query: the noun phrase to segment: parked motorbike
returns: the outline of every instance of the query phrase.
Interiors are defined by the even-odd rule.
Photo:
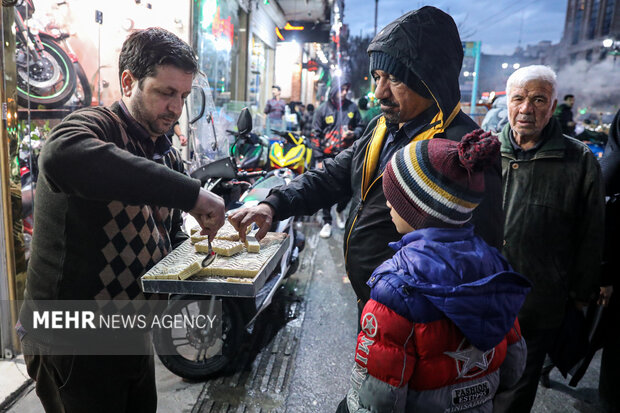
[[[313,148],[308,140],[302,135],[296,135],[289,131],[272,130],[272,132],[281,137],[284,138],[284,142],[277,142],[272,144],[269,151],[270,166],[272,169],[289,168],[297,174],[301,174],[308,170],[311,164]]]
[[[24,21],[30,19],[34,11],[34,5],[32,0],[19,0],[15,6],[16,49],[17,82],[18,104],[24,107],[35,107],[42,106],[48,108],[54,108],[59,107],[69,100],[74,93],[76,86],[76,72],[71,59],[50,34],[39,33],[33,29],[27,27]]]
[[[240,355],[239,351],[246,335],[250,333],[259,314],[269,306],[275,293],[287,277],[295,271],[299,264],[299,252],[303,249],[305,242],[303,234],[294,229],[293,219],[274,222],[271,231],[288,233],[284,255],[258,292],[252,296],[226,295],[216,295],[206,291],[195,294],[171,294],[164,316],[195,316],[199,314],[212,315],[217,303],[221,303],[221,316],[217,320],[217,328],[158,329],[154,331],[154,345],[160,359],[169,370],[184,378],[195,380],[204,379],[214,375],[222,370]],[[191,176],[201,180],[205,188],[219,194],[224,195],[227,209],[232,210],[255,205],[267,196],[270,188],[288,183],[295,175],[289,169],[282,169],[268,172],[240,170],[234,158],[226,157],[201,166],[191,171]],[[238,137],[248,138],[252,128],[252,119],[248,110],[244,109],[238,119]],[[238,182],[264,175],[236,199],[230,191],[231,183]],[[209,111],[200,110],[199,120]],[[195,103],[197,99],[189,99]]]
[[[230,156],[234,158],[238,169],[248,171],[252,171],[263,170],[267,167],[269,147],[270,143],[268,138],[264,136],[260,136],[254,133],[242,134],[238,132],[227,130],[227,132],[235,137],[235,141],[230,148]]]

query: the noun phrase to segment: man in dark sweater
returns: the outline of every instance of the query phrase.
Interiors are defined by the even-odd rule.
[[[175,35],[158,27],[132,33],[124,43],[119,58],[119,70],[122,99],[109,107],[86,108],[70,115],[53,130],[40,156],[40,172],[35,205],[35,223],[25,296],[30,303],[48,300],[92,300],[112,302],[145,300],[137,280],[188,236],[182,232],[181,210],[190,212],[203,227],[203,233],[213,237],[224,222],[224,204],[221,198],[201,188],[200,182],[185,175],[181,158],[165,134],[181,115],[184,100],[190,93],[197,63],[191,48]],[[21,336],[28,373],[36,382],[36,391],[47,412],[155,412],[157,404],[153,357],[149,332],[139,333],[136,347],[121,355],[65,355],[73,352],[54,352],[58,343],[41,337],[25,320],[32,318],[28,306],[23,306],[17,328]]]

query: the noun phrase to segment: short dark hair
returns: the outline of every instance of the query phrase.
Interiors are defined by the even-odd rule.
[[[306,107],[307,111],[314,111],[315,109],[314,105],[312,104],[308,104]]]
[[[129,35],[123,44],[119,57],[119,81],[124,70],[129,70],[138,81],[140,88],[144,78],[156,75],[157,66],[164,65],[172,65],[188,73],[196,74],[198,70],[198,64],[195,54],[189,45],[174,34],[162,28],[154,27],[135,31]]]
[[[563,100],[565,101],[570,98],[573,98],[574,100],[574,95],[572,94],[568,94],[564,96]]]
[[[281,87],[277,85],[273,85],[272,88],[273,90],[274,88],[279,90],[280,91],[281,91]]]

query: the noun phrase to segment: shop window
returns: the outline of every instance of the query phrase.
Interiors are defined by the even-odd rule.
[[[193,3],[194,11],[195,43],[200,69],[207,77],[212,90],[215,106],[222,107],[232,99],[231,92],[235,75],[232,69],[239,53],[238,36],[239,25],[238,10],[238,3],[233,0],[201,0]]]
[[[261,105],[261,92],[264,88],[266,68],[266,63],[267,47],[262,41],[255,36],[252,36],[250,48],[249,64],[250,68],[249,79],[249,92],[248,99],[251,104],[257,111]]]

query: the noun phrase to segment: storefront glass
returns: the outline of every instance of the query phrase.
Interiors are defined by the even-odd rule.
[[[238,36],[239,24],[237,2],[232,0],[202,0],[194,2],[194,13],[195,43],[199,61],[200,69],[205,73],[212,88],[215,106],[219,108],[223,106],[232,99],[232,89],[235,76],[232,63],[237,59],[239,52]]]
[[[256,35],[251,36],[249,63],[248,96],[248,100],[251,108],[254,113],[262,113],[264,102],[272,96],[266,97],[266,81],[265,74],[267,71],[268,48]],[[264,126],[264,116],[255,116],[255,128],[262,130]]]

